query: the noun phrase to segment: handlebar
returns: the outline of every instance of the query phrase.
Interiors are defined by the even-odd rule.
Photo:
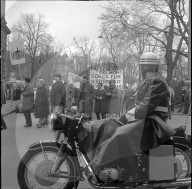
[[[81,116],[79,117],[75,117],[68,115],[60,113],[58,113],[55,115],[67,118],[71,120],[77,120],[79,124],[81,122],[82,118],[86,117],[85,116],[85,114],[81,113]]]

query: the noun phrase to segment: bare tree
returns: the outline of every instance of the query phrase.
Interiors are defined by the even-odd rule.
[[[75,38],[74,36],[74,42],[77,50],[76,52],[80,58],[81,56],[83,60],[83,64],[82,67],[84,69],[86,69],[93,64],[93,61],[91,57],[92,56],[92,52],[94,48],[94,42],[90,42],[90,40],[85,36],[86,37],[81,37]]]
[[[39,54],[50,50],[50,45],[53,41],[53,37],[46,31],[48,31],[48,27],[49,25],[44,21],[44,17],[42,14],[38,13],[36,14],[32,13],[28,13],[26,14],[22,14],[17,22],[12,27],[12,33],[14,38],[23,38],[25,43],[25,47],[31,58],[31,77],[33,77],[35,73],[35,66],[36,58]]]
[[[102,20],[102,26],[103,32],[105,36],[106,45],[106,47],[108,43],[108,48],[112,58],[113,62],[117,63],[119,67],[124,69],[126,75],[130,74],[130,78],[134,77],[138,79],[139,73],[138,75],[139,69],[138,64],[140,56],[141,56],[146,49],[148,50],[152,50],[152,51],[157,48],[157,40],[155,40],[151,37],[143,30],[138,29],[136,30],[131,27],[129,27],[121,19],[122,15],[130,13],[131,12],[126,10],[127,6],[124,7],[123,4],[124,2],[113,3],[109,2],[109,6],[105,7],[104,8],[105,12],[101,15],[100,19]],[[131,82],[129,81],[129,83],[133,83]],[[134,70],[129,70],[132,69]]]
[[[146,48],[141,48],[140,52],[144,51],[148,48],[153,46],[152,51],[164,51],[165,55],[165,59],[167,66],[167,80],[171,80],[172,78],[173,71],[179,59],[179,56],[188,56],[187,51],[183,51],[183,45],[187,46],[188,34],[188,21],[187,14],[185,8],[185,1],[173,0],[164,0],[160,1],[154,0],[146,0],[142,2],[134,1],[127,1],[109,2],[108,6],[104,7],[104,13],[100,16],[103,23],[103,26],[107,27],[118,28],[119,33],[125,33],[128,37],[130,33],[134,33],[135,38],[127,38],[129,45],[132,40],[132,47],[135,46],[134,50],[139,48],[134,45],[137,44],[148,44],[146,45],[142,45]],[[169,21],[165,27],[162,26],[162,18],[166,17]],[[153,43],[151,43],[151,38],[152,40]],[[142,38],[142,34],[144,34]]]

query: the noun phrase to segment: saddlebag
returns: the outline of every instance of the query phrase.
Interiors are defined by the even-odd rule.
[[[170,180],[174,180],[175,179],[176,167],[174,161],[174,147],[171,145],[160,145],[159,147],[149,150],[149,180],[152,181]]]

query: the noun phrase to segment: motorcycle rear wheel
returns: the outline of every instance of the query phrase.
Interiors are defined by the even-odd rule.
[[[17,172],[17,178],[19,185],[21,189],[72,189],[73,187],[78,185],[79,181],[71,181],[70,179],[60,178],[46,177],[47,172],[49,174],[56,156],[58,151],[56,148],[50,147],[44,147],[44,151],[43,153],[41,148],[39,148],[35,150],[27,151],[25,155],[24,155],[19,164]],[[62,169],[67,167],[67,173],[71,175],[74,175],[75,169],[71,158],[66,156],[67,157],[63,160],[61,165],[59,169],[62,171],[65,171],[60,169]],[[36,166],[35,169],[30,169],[30,165],[33,166],[31,167]],[[64,181],[62,180],[67,180],[66,183],[61,182],[59,181]],[[48,159],[45,158],[45,154],[47,155]],[[33,161],[37,161],[34,164]],[[31,176],[33,178],[30,178],[30,174]],[[40,162],[38,161],[41,160]]]
[[[180,162],[182,166],[182,173],[179,177],[179,179],[186,178],[191,176],[191,150],[184,146],[179,144],[175,144],[175,154],[176,154],[175,156]]]

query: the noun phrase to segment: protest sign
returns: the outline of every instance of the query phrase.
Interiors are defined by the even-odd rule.
[[[18,40],[10,42],[9,45],[10,56],[11,62],[12,65],[21,64],[25,63],[25,57],[24,44],[24,40],[22,39],[18,39]]]
[[[111,80],[115,80],[116,86],[120,89],[124,88],[123,87],[123,70],[108,71],[104,71],[92,70],[91,68],[90,73],[90,82],[96,89],[96,87],[98,83],[102,83],[104,85],[109,85],[109,81]]]
[[[80,86],[80,82],[82,82],[83,78],[82,77],[70,72],[68,74],[68,82],[72,84],[76,87],[79,88]]]

